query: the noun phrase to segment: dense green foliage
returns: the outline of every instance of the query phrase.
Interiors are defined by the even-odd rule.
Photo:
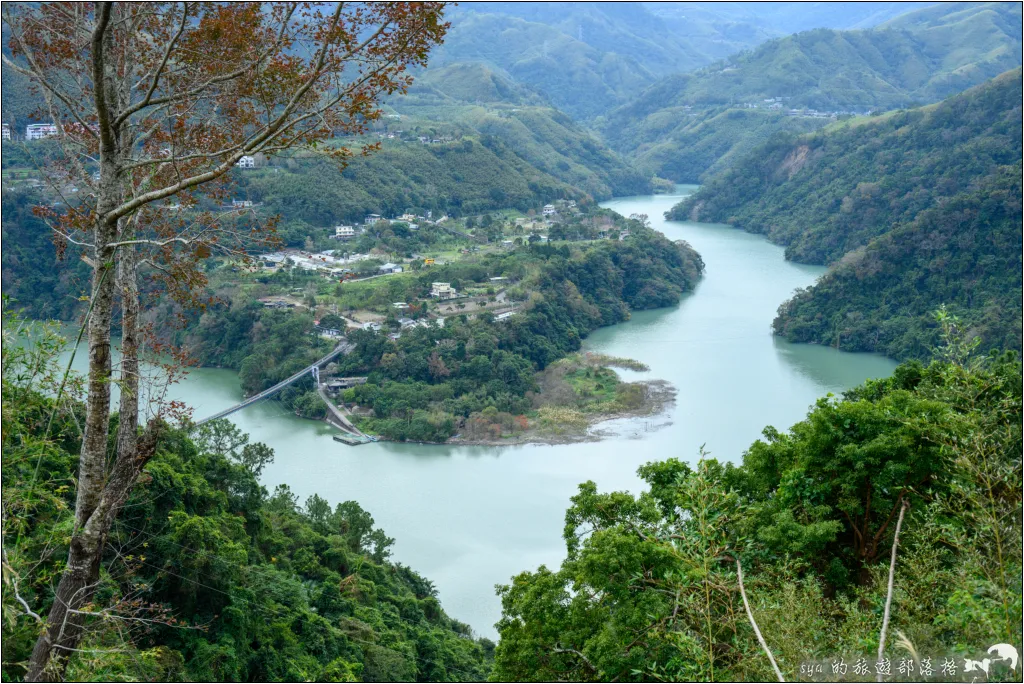
[[[787,435],[769,427],[737,466],[703,458],[693,467],[674,459],[648,464],[639,471],[651,490],[640,495],[599,493],[593,481],[582,485],[566,515],[565,535],[568,557],[560,568],[523,572],[501,590],[503,613],[493,678],[498,681],[771,681],[775,678],[745,616],[737,572],[741,561],[746,594],[759,627],[788,681],[809,677],[799,668],[813,662],[825,667],[809,679],[826,679],[841,656],[851,669],[862,656],[874,667],[891,549],[901,506],[910,506],[902,523],[887,652],[894,675],[901,659],[930,657],[934,668],[951,655],[979,658],[991,644],[1018,639],[1021,625],[1021,365],[1012,355],[965,362],[960,342],[944,358],[926,367],[916,362],[901,366],[890,379],[868,382],[839,398],[822,398]],[[992,660],[990,679],[1013,677],[1007,663]]]
[[[892,224],[910,221],[921,211],[966,190],[978,180],[1021,160],[1021,71],[1017,69],[937,105],[838,125],[821,133],[801,138],[779,137],[741,159],[670,212],[673,218],[689,217],[695,207],[701,220],[731,222],[751,232],[766,234],[771,240],[787,245],[787,258],[810,263],[829,263],[889,229]]]
[[[647,171],[682,182],[693,182],[711,165],[707,149],[690,150],[694,142],[721,129],[722,108],[742,108],[746,103],[766,107],[765,99],[782,97],[781,108],[811,108],[823,111],[878,111],[937,101],[1021,65],[1021,8],[1013,3],[945,4],[906,15],[891,27],[865,31],[812,30],[772,41],[694,72],[668,76],[607,116],[602,129],[612,147],[637,157]],[[754,142],[766,139],[765,126],[774,125],[781,130],[806,130],[824,122],[820,118],[791,122],[779,112],[751,131]],[[726,130],[724,140],[715,143],[722,152],[752,148],[741,131]]]
[[[525,209],[562,197],[579,198],[583,193],[547,174],[539,171],[498,141],[465,139],[449,143],[426,145],[415,142],[387,144],[380,151],[364,158],[356,158],[339,174],[336,167],[329,159],[314,155],[274,162],[272,167],[237,173],[240,193],[254,201],[264,203],[263,211],[315,226],[325,233],[337,223],[359,221],[371,213],[393,216],[415,209],[459,215],[510,207]]]
[[[349,331],[348,337],[356,349],[335,361],[339,375],[369,375],[369,382],[346,393],[345,400],[373,409],[373,419],[366,428],[398,440],[442,441],[455,434],[466,419],[489,408],[513,415],[531,410],[530,394],[538,389],[533,374],[580,348],[581,340],[595,328],[627,320],[631,311],[672,305],[696,284],[704,265],[689,246],[674,243],[636,221],[626,221],[633,234],[624,241],[604,240],[575,247],[534,244],[487,256],[478,262],[458,262],[389,278],[371,293],[374,302],[413,301],[429,293],[431,281],[451,282],[458,290],[489,283],[490,276],[517,280],[517,291],[526,301],[510,319],[496,323],[489,314],[472,315],[474,302],[463,303],[443,324],[403,329],[398,340],[388,338],[389,329]],[[270,386],[311,362],[319,353],[309,314],[266,310],[259,304],[242,303],[211,310],[189,329],[189,342],[202,364],[239,367],[243,388],[250,394]],[[299,382],[281,397],[291,405],[310,389]],[[338,286],[343,298],[348,285]]]
[[[961,316],[970,335],[979,337],[983,348],[1022,349],[1021,170],[1020,162],[978,182],[975,188],[947,199],[938,207],[921,212],[914,221],[901,225],[846,256],[812,287],[799,292],[781,307],[773,329],[791,341],[821,343],[852,351],[878,351],[894,358],[927,358],[937,339],[937,329],[927,314],[936,303],[943,303]]]
[[[35,193],[4,191],[2,201],[3,210],[1,219],[3,248],[2,257],[2,286],[4,294],[11,299],[12,307],[25,309],[36,319],[71,320],[80,304],[77,297],[88,289],[89,268],[77,259],[58,262],[50,228],[44,221],[33,213],[33,209],[42,199]]]
[[[481,136],[498,140],[536,168],[585,192],[599,200],[615,195],[641,194],[650,190],[649,177],[638,173],[596,138],[560,111],[544,106],[543,98],[480,63],[457,63],[448,66],[429,69],[418,78],[408,94],[389,103],[409,119],[401,125],[425,127],[457,124],[471,128]]]
[[[898,358],[925,358],[938,339],[928,313],[941,303],[950,306],[982,340],[983,348],[1021,349],[1021,76],[1019,69],[933,106],[840,125],[810,137],[777,139],[751,153],[672,210],[669,216],[731,223],[787,245],[787,258],[816,263],[838,262],[820,282],[782,307],[774,329],[794,341],[823,343],[851,350],[878,350]]]
[[[410,569],[388,560],[390,540],[355,501],[340,503],[334,508],[315,494],[302,507],[285,485],[269,495],[256,479],[274,451],[250,440],[227,421],[216,421],[193,433],[167,426],[158,449],[115,522],[81,652],[72,656],[68,677],[75,681],[479,681],[487,676],[492,643],[473,639],[468,627],[446,616],[429,581]],[[18,324],[5,320],[3,401],[4,575],[3,674],[5,681],[17,680],[39,629],[13,597],[14,589],[34,612],[45,615],[52,597],[52,580],[65,556],[74,509],[73,495],[79,436],[73,415],[61,411],[48,439],[44,432],[53,403],[46,396],[57,370],[40,350],[53,349],[37,335],[31,354],[9,335]]]

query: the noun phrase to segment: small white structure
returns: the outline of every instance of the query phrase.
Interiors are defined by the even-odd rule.
[[[368,214],[364,220],[364,224],[369,226],[381,220],[381,215],[377,214]]]
[[[502,313],[498,314],[494,317],[494,322],[500,322],[506,320],[516,314],[515,310]]]
[[[251,169],[255,168],[255,159],[253,156],[243,155],[235,165],[237,167],[245,169]]]
[[[233,199],[232,202],[232,207],[237,209],[238,208],[248,208],[254,205],[253,201],[249,200],[241,200]]]
[[[57,135],[58,131],[56,124],[48,123],[46,124],[31,124],[26,127],[26,140],[36,140]]]
[[[453,298],[457,296],[456,290],[447,282],[434,282],[431,286],[430,296],[433,297],[444,300]]]
[[[417,219],[416,215],[409,213],[405,213],[398,217],[398,221],[409,223],[413,222]]]
[[[396,302],[391,305],[394,309],[402,311],[408,310],[410,307],[408,303],[402,302]]]
[[[3,123],[0,129],[0,137],[5,140],[11,140],[11,131],[9,126],[7,123]]]
[[[378,270],[382,273],[399,273],[403,272],[403,267],[390,262],[384,264],[380,266]]]
[[[548,204],[543,207],[542,212],[544,216],[549,216],[553,215],[557,212],[555,208],[552,204]]]
[[[342,226],[336,226],[335,231],[335,238],[337,239],[344,240],[351,239],[356,237],[356,232],[353,226],[348,226],[344,225]]]

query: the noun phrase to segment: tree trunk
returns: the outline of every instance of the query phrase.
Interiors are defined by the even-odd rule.
[[[87,533],[81,532],[72,537],[67,565],[55,593],[53,604],[48,615],[46,631],[37,640],[30,659],[25,681],[37,682],[62,681],[70,653],[78,644],[82,631],[83,616],[72,612],[81,608],[92,596],[99,578],[100,562],[106,535],[97,534],[98,530],[91,530]]]
[[[121,296],[122,326],[119,420],[117,440],[117,450],[118,458],[135,452],[138,436],[140,374],[139,353],[139,316],[140,312],[139,295],[136,269],[137,263],[135,246],[121,247],[118,265],[118,287]]]
[[[84,434],[80,453],[79,478],[76,503],[75,522],[76,530],[82,528],[99,502],[105,477],[105,468],[111,399],[111,354],[110,333],[114,294],[113,266],[98,252],[92,280],[93,311],[88,323],[89,367]]]
[[[111,350],[110,335],[115,289],[113,250],[96,248],[92,284],[93,309],[88,324],[89,361],[85,427],[80,456],[74,530],[70,545],[67,564],[57,588],[47,621],[46,630],[37,640],[30,659],[26,679],[30,681],[58,681],[62,679],[70,650],[77,646],[82,630],[82,615],[75,613],[90,600],[99,577],[101,555],[105,544],[107,526],[96,526],[95,513],[102,502],[106,480],[106,462],[111,400]],[[95,231],[97,246],[108,244],[113,236],[109,225],[100,224]]]

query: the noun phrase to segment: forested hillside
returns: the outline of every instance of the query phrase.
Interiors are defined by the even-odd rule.
[[[820,343],[851,351],[878,351],[894,358],[927,358],[932,354],[937,331],[929,312],[939,302],[960,315],[967,334],[980,338],[982,348],[1022,349],[1022,295],[1021,165],[1019,161],[975,182],[970,190],[943,199],[936,207],[923,211],[910,223],[902,223],[864,246],[849,253],[812,287],[799,292],[781,307],[774,323],[775,331],[790,341]]]
[[[942,661],[989,658],[989,681],[1012,681],[1015,662],[984,653],[987,646],[1019,638],[1021,607],[1021,365],[1012,355],[971,360],[956,339],[942,351],[944,362],[903,364],[888,380],[870,381],[838,398],[821,398],[803,420],[784,432],[768,426],[737,464],[685,455],[647,464],[638,471],[650,489],[640,494],[599,491],[594,481],[582,484],[565,517],[566,560],[558,567],[523,572],[501,589],[503,611],[493,677],[499,681],[811,681],[830,681],[833,667],[851,672],[862,661],[874,679],[876,661],[895,674],[910,661],[937,671]],[[895,574],[890,576],[890,554],[895,554]]]
[[[488,677],[494,644],[473,638],[470,628],[444,614],[431,581],[389,559],[392,539],[374,525],[374,519],[354,501],[331,503],[315,495],[302,502],[283,485],[269,495],[257,478],[275,454],[268,446],[252,442],[228,421],[216,421],[195,432],[166,426],[156,452],[111,530],[94,607],[100,606],[86,627],[81,653],[71,658],[67,681],[480,681]],[[73,519],[82,405],[75,416],[61,411],[51,428],[53,379],[61,376],[50,336],[35,331],[31,349],[15,335],[28,331],[5,313],[3,373],[3,459],[5,575],[4,615],[3,680],[17,681],[38,634],[37,622],[14,619],[15,593],[42,612],[50,608],[54,572],[59,572]]]
[[[616,195],[640,194],[650,190],[650,174],[641,174],[589,131],[562,112],[550,106],[543,95],[478,62],[470,62],[429,69],[419,77],[407,95],[392,99],[389,104],[404,116],[401,126],[446,127],[457,126],[500,141],[535,168],[601,200]]]
[[[945,302],[982,336],[984,347],[1020,348],[1021,248],[1020,177],[1022,70],[1017,69],[937,105],[839,124],[809,137],[779,138],[747,155],[669,213],[674,218],[726,222],[787,245],[787,258],[812,263],[837,263],[830,275],[782,309],[775,328],[790,339],[833,344],[847,349],[883,351],[897,357],[926,356],[936,331],[927,321],[928,312]]]
[[[749,52],[741,53],[694,72],[670,76],[655,84],[630,103],[611,112],[602,126],[606,138],[615,150],[626,151],[648,171],[682,182],[695,182],[713,163],[705,149],[693,149],[694,143],[715,134],[718,150],[738,156],[767,138],[764,125],[747,134],[744,128],[727,128],[717,122],[727,109],[730,116],[743,117],[742,110],[754,107],[771,129],[808,130],[826,125],[830,113],[879,111],[934,102],[1021,65],[1021,8],[1012,2],[979,4],[947,4],[914,12],[878,29],[859,31],[812,30],[768,42]]]

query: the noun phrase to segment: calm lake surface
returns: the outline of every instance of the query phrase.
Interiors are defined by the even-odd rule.
[[[896,363],[879,355],[842,353],[834,349],[785,343],[772,337],[769,326],[779,305],[797,288],[811,284],[825,269],[785,262],[782,249],[759,237],[723,225],[665,221],[663,214],[696,186],[679,186],[677,194],[618,198],[601,204],[626,216],[642,212],[670,239],[686,239],[704,258],[707,272],[695,291],[674,308],[636,313],[629,322],[597,331],[586,340],[585,349],[637,359],[651,366],[648,373],[621,372],[627,378],[661,378],[678,388],[677,402],[662,416],[616,421],[601,426],[616,434],[598,443],[553,446],[459,447],[380,443],[349,447],[333,441],[327,424],[298,419],[272,400],[254,405],[230,416],[241,428],[276,450],[276,461],[262,475],[268,490],[285,483],[303,500],[315,492],[334,503],[357,500],[395,541],[393,557],[433,581],[448,614],[471,625],[478,634],[494,638],[501,607],[493,587],[523,570],[558,566],[565,554],[561,535],[565,511],[579,483],[593,479],[601,490],[641,491],[636,469],[645,462],[672,457],[695,461],[701,444],[719,460],[737,461],[768,424],[783,430],[801,419],[816,398],[845,390],[867,379],[888,376]],[[234,371],[200,368],[170,392],[193,407],[198,419],[238,402],[243,396]]]

